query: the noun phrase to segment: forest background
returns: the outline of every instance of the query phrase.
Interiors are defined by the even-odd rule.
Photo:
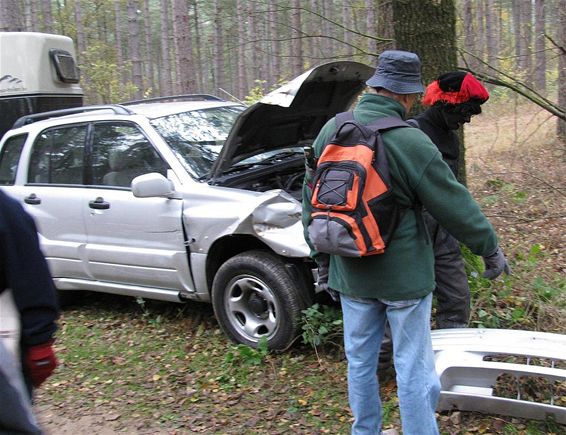
[[[86,103],[113,103],[147,97],[194,93],[208,93],[248,103],[313,66],[338,59],[352,59],[374,66],[379,53],[389,47],[414,51],[422,58],[425,83],[456,67],[471,71],[485,81],[492,95],[482,114],[465,127],[468,186],[495,228],[514,270],[513,275],[491,282],[481,279],[481,265],[469,264],[473,306],[470,326],[532,330],[565,333],[566,300],[565,229],[566,217],[566,0],[289,0],[285,1],[239,0],[0,0],[0,31],[38,31],[68,35],[75,41]],[[325,433],[347,433],[351,418],[345,394],[345,365],[339,352],[325,351],[324,342],[333,350],[340,341],[333,314],[310,311],[305,316],[305,333],[316,319],[325,321],[326,334],[314,333],[284,355],[273,355],[233,346],[219,331],[209,306],[198,305],[174,306],[97,294],[84,297],[78,306],[64,311],[56,347],[62,365],[37,396],[40,415],[48,433],[101,433],[102,428],[131,433]],[[451,412],[439,415],[442,433],[563,434],[566,428],[545,422]],[[544,385],[538,383],[520,386],[526,396],[548,403],[555,396],[566,407],[566,384]],[[385,427],[399,427],[393,380],[386,384]],[[517,396],[508,379],[502,379],[494,389],[504,397]],[[311,353],[306,346],[319,342]]]
[[[422,57],[424,78],[427,83],[441,73],[457,67],[469,69],[485,79],[525,95],[563,119],[566,103],[565,0],[290,0],[286,1],[238,0],[0,0],[0,31],[36,31],[68,35],[76,41],[78,61],[87,103],[108,103],[154,96],[195,93],[210,93],[227,99],[244,100],[258,96],[315,65],[337,59],[351,59],[374,65],[379,52],[392,48],[416,51]],[[507,92],[502,88],[496,88],[495,94]],[[564,122],[559,133],[564,134]]]

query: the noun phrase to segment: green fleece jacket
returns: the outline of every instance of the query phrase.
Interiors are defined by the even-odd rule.
[[[437,221],[457,239],[469,247],[473,253],[482,256],[489,255],[496,251],[498,243],[495,231],[466,188],[457,181],[449,167],[443,160],[440,152],[425,134],[417,128],[407,128],[392,129],[382,134],[389,164],[394,195],[400,206],[410,208],[419,201]],[[407,209],[385,253],[361,258],[330,256],[329,277],[328,286],[340,292],[353,296],[394,300],[403,300],[424,297],[435,289],[433,248],[423,231],[418,229],[415,211]],[[354,110],[354,116],[357,121],[366,125],[381,117],[390,116],[404,119],[405,111],[402,105],[392,98],[369,93],[364,95]],[[331,119],[324,126],[313,144],[315,157],[320,156],[323,145],[329,142],[336,129],[335,119]],[[303,223],[307,240],[306,228],[310,220],[311,175],[307,172],[303,188]],[[313,251],[311,256],[316,257],[317,253]]]

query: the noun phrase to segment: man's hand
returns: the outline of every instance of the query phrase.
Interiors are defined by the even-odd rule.
[[[28,349],[25,359],[25,364],[33,385],[36,388],[40,386],[53,372],[57,365],[57,361],[53,349],[53,341],[49,341],[49,342],[33,346]]]
[[[483,260],[485,264],[485,272],[483,273],[483,277],[492,280],[496,278],[504,272],[509,275],[511,271],[510,267],[500,247],[498,247],[495,253],[489,256],[483,257]]]

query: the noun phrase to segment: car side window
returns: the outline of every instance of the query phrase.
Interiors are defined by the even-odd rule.
[[[27,137],[27,133],[22,135],[14,136],[7,139],[0,154],[0,185],[12,185],[15,183],[15,179],[20,156]]]
[[[78,185],[83,184],[84,164],[84,150],[86,134],[86,125],[63,127],[52,128],[44,131],[37,138],[33,146],[28,173],[28,184],[65,184]]]
[[[165,176],[168,166],[154,148],[150,142],[136,125],[121,123],[98,123],[94,127],[92,157],[93,185],[99,185],[129,188],[133,179],[140,175],[152,172],[158,172]]]

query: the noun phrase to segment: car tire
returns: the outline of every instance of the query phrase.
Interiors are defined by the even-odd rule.
[[[266,337],[269,350],[283,350],[291,345],[297,334],[300,324],[302,310],[306,308],[309,298],[308,291],[303,278],[292,272],[292,268],[286,265],[282,259],[267,251],[249,251],[234,256],[221,265],[213,281],[212,300],[214,311],[221,328],[232,341],[256,347],[262,337]]]

